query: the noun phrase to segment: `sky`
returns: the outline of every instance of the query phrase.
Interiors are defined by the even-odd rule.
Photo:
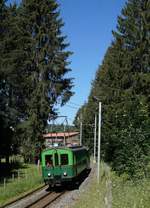
[[[69,103],[61,109],[61,115],[67,115],[69,123],[73,121],[77,111],[80,106],[84,104],[87,100],[90,92],[91,86],[92,81],[95,79],[95,75],[99,65],[101,65],[102,62],[107,49],[111,43],[112,39],[112,30],[116,30],[117,20],[117,16],[120,15],[121,11],[125,4],[126,0],[57,0],[60,4],[61,15],[65,24],[63,31],[68,37],[67,41],[71,44],[69,48],[74,54],[70,57],[71,63],[71,67],[72,71],[69,75],[75,78],[73,91],[75,92],[75,95],[71,98]]]
[[[120,15],[121,11],[125,4],[126,0],[56,0],[60,5],[60,14],[65,24],[62,30],[63,35],[67,35],[67,40],[70,44],[68,50],[72,51],[73,55],[70,57],[69,61],[71,61],[70,68],[73,70],[66,76],[74,78],[74,86],[72,90],[75,94],[71,98],[69,102],[62,108],[59,108],[59,115],[67,116],[69,122],[71,125],[78,110],[88,99],[91,87],[91,82],[95,79],[95,75],[99,65],[101,65],[102,62],[107,49],[110,45],[113,38],[112,35],[112,30],[116,30],[117,20],[117,16]],[[8,2],[12,2],[14,0],[8,0]],[[19,3],[19,0],[15,1]]]

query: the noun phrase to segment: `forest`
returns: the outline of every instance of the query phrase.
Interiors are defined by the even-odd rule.
[[[37,141],[40,145],[43,141],[42,136],[47,125],[47,121],[52,116],[57,114],[56,104],[58,103],[63,106],[73,94],[72,90],[73,82],[73,78],[66,78],[66,74],[70,71],[68,58],[73,53],[66,49],[69,45],[66,39],[67,37],[62,34],[63,21],[60,16],[59,6],[55,0],[45,0],[41,1],[33,0],[24,0],[19,4],[12,4],[8,5],[6,0],[0,0],[0,139],[0,158],[5,157],[8,163],[9,157],[10,156],[18,153],[24,156],[25,160],[27,160],[33,157],[33,152]]]
[[[74,93],[72,89],[73,85],[73,78],[66,76],[71,70],[69,66],[69,58],[73,53],[67,49],[69,45],[66,36],[62,34],[62,29],[64,25],[62,18],[60,16],[59,6],[56,0],[24,0],[19,4],[14,4],[8,5],[5,0],[0,0],[0,139],[0,160],[5,157],[8,163],[9,156],[20,153],[27,161],[32,157],[36,142],[42,144],[42,136],[47,126],[47,120],[57,115],[58,111],[56,107],[58,103],[62,106],[66,104]],[[93,137],[90,132],[93,132],[95,115],[98,115],[98,102],[93,98],[95,97],[102,102],[101,158],[110,165],[119,174],[126,173],[131,177],[145,177],[149,176],[150,170],[150,0],[128,0],[118,18],[116,30],[112,31],[113,35],[113,39],[105,54],[103,61],[99,66],[96,73],[95,78],[92,82],[90,93],[87,101],[77,112],[74,122],[75,126],[79,129],[79,124],[78,117],[82,118],[83,124],[93,124],[88,126],[83,125],[83,144],[89,147],[92,155],[93,149]]]
[[[150,167],[150,11],[150,0],[129,0],[126,4],[118,18],[116,30],[112,31],[113,35],[113,40],[106,53],[102,63],[97,70],[95,78],[92,83],[91,90],[87,102],[79,109],[73,124],[79,126],[77,118],[82,115],[83,120],[83,124],[94,124],[95,114],[98,115],[98,101],[95,101],[95,96],[102,104],[102,118],[101,141],[101,159],[111,165],[112,168],[120,174],[127,173],[131,177],[146,177],[149,175]],[[83,142],[89,146],[93,153],[93,138],[90,133],[93,132],[93,126],[89,126],[83,125]]]

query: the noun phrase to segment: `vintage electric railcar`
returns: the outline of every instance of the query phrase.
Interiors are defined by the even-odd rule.
[[[74,182],[78,179],[83,171],[88,170],[90,167],[90,157],[87,148],[83,147],[79,146],[81,147],[60,147],[47,149],[43,151],[41,155],[42,163],[42,174],[45,184],[49,184],[51,186],[60,185],[64,183],[70,182]]]

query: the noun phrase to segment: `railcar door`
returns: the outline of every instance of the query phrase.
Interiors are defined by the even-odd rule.
[[[62,179],[65,180],[69,177],[69,178],[72,177],[71,174],[71,166],[69,165],[70,163],[69,162],[70,158],[69,160],[69,155],[68,151],[63,151],[65,152],[61,152],[60,157],[61,170],[62,174]]]
[[[55,150],[54,153],[53,158],[54,156],[54,174],[53,172],[54,176],[55,183],[60,183],[61,181],[61,168],[59,160],[59,155],[57,150]]]
[[[53,156],[54,158],[54,162],[55,170],[55,174],[59,174],[60,170],[59,160],[59,156],[57,151],[56,149]]]
[[[63,181],[61,180],[65,177],[66,179],[67,175],[67,171],[68,173],[67,169],[69,162],[69,158],[67,153],[66,152],[58,151],[56,150],[54,154],[55,164],[54,178],[56,179],[56,182]]]
[[[42,158],[43,164],[44,166],[42,168],[42,172],[44,179],[49,181],[52,177],[53,175],[54,165],[53,152],[51,151],[52,152],[47,152],[42,156],[43,160]]]

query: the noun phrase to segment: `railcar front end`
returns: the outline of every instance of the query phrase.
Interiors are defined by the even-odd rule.
[[[42,154],[42,174],[45,184],[49,184],[50,186],[61,185],[61,184],[74,181],[80,174],[84,170],[89,167],[89,156],[86,149],[82,147],[78,148],[74,148],[62,147],[60,148],[51,148],[43,151]]]

